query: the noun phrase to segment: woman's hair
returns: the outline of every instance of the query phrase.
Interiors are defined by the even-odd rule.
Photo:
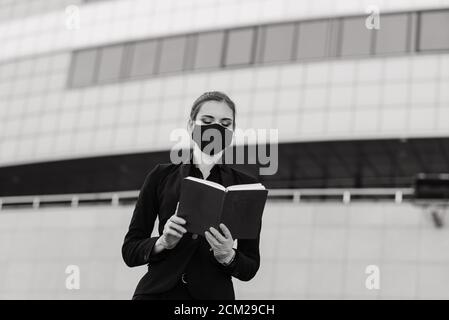
[[[193,123],[195,121],[198,114],[203,103],[204,103],[208,101],[212,101],[225,102],[233,112],[233,116],[234,120],[233,125],[235,128],[235,116],[236,112],[234,103],[225,93],[217,91],[213,91],[209,92],[206,92],[196,99],[192,106],[190,115],[190,119]]]

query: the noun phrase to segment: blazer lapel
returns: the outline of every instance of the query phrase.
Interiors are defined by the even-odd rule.
[[[178,200],[180,196],[181,184],[182,182],[185,177],[189,176],[189,175],[191,168],[191,164],[189,159],[187,159],[182,162],[183,163],[178,164],[178,176],[176,180],[175,181],[175,190]]]
[[[189,176],[190,171],[191,167],[191,164],[187,163],[184,163],[180,164],[180,170],[179,175],[180,173],[180,179],[178,180],[182,181],[185,177]]]
[[[192,158],[193,156],[193,152],[191,151],[189,156],[188,158],[184,158],[182,162],[180,164],[180,172],[179,170],[180,176],[180,181],[181,181],[186,177],[189,175],[193,162]]]

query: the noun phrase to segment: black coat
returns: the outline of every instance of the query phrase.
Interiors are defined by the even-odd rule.
[[[167,291],[174,287],[185,272],[189,291],[194,298],[201,299],[235,299],[232,277],[245,281],[252,279],[258,270],[260,262],[259,247],[260,232],[261,226],[259,226],[259,237],[255,239],[237,240],[237,246],[235,260],[228,266],[224,266],[216,260],[210,247],[203,235],[193,238],[191,233],[185,233],[176,246],[170,250],[164,250],[156,255],[149,255],[158,237],[150,237],[157,217],[159,218],[159,234],[162,234],[164,226],[169,217],[174,214],[180,194],[180,184],[183,178],[189,175],[192,164],[186,163],[179,164],[162,164],[155,167],[147,176],[141,189],[122,248],[122,255],[125,262],[129,267],[133,267],[148,264],[148,271],[139,282],[135,291],[134,295],[159,293]],[[224,186],[257,182],[255,178],[226,165],[216,164],[220,170],[221,181]]]

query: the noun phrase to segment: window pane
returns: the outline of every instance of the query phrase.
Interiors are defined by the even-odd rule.
[[[169,72],[182,71],[184,66],[184,60],[186,44],[186,37],[182,36],[183,37],[175,37],[167,38],[162,40],[161,49],[161,55],[159,67],[159,72],[162,73]]]
[[[223,47],[224,37],[224,32],[213,32],[207,33],[199,34],[197,40],[197,45],[195,57],[194,69],[219,67],[221,64],[221,60]]]
[[[151,41],[139,42],[134,45],[130,70],[130,77],[137,76],[150,75],[155,73],[155,66],[157,50],[157,46],[158,42],[155,40],[149,40]]]
[[[73,56],[73,63],[71,79],[71,85],[76,87],[77,86],[82,86],[89,85],[93,84],[94,80],[94,76],[96,60],[98,52],[95,48],[94,49],[75,52]]]
[[[408,37],[408,14],[399,14],[397,15],[389,15],[381,16],[380,21],[380,29],[375,31],[376,35],[376,40],[375,53],[390,53],[405,52],[407,51]]]
[[[430,50],[449,49],[449,11],[445,11],[433,12],[423,12],[421,16],[420,48],[420,50]]]
[[[343,20],[342,40],[341,49],[341,56],[360,55],[366,55],[370,54],[371,45],[372,31],[365,26],[365,17],[357,17],[353,18],[347,18]]]
[[[300,23],[299,28],[299,36],[297,44],[296,58],[299,59],[322,58],[327,56],[327,47],[326,45],[328,37],[328,30],[329,26],[328,21],[312,21],[308,22],[304,22]]]
[[[116,80],[120,78],[120,74],[124,49],[124,45],[116,45],[118,46],[105,47],[101,49],[100,61],[98,75],[98,82],[106,82]]]
[[[253,59],[253,50],[254,28],[247,28],[243,29],[229,31],[228,36],[228,40],[225,61],[225,65],[231,65],[248,64],[252,63]]]
[[[292,56],[293,42],[294,38],[295,24],[285,24],[283,25],[279,25],[264,27],[263,30],[265,37],[263,46],[261,54],[263,55],[260,61],[263,62],[267,62],[286,61],[291,60]]]

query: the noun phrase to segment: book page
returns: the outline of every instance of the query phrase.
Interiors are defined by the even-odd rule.
[[[216,188],[220,190],[225,191],[226,189],[225,187],[217,183],[207,180],[194,177],[189,176],[184,179],[188,179],[195,182],[204,184],[209,186],[212,187]]]
[[[266,188],[260,183],[255,183],[253,184],[243,184],[230,186],[226,189],[229,191],[248,190],[265,190]]]

